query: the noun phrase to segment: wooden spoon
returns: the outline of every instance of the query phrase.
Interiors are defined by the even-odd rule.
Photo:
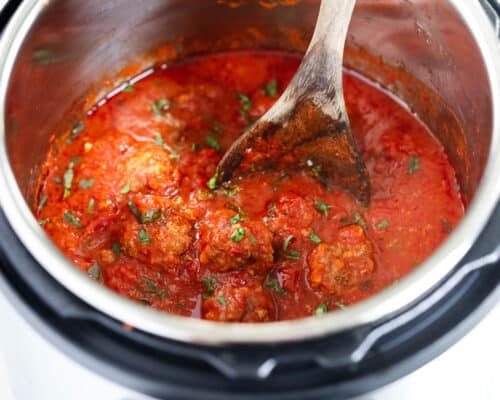
[[[366,206],[370,199],[370,184],[367,169],[362,159],[351,131],[343,97],[342,76],[342,65],[343,51],[348,27],[356,0],[322,0],[314,35],[298,71],[287,88],[271,109],[232,145],[219,164],[217,172],[217,184],[227,181],[236,173],[240,174],[250,170],[270,168],[287,170],[294,167],[307,168],[326,185],[337,185],[351,193],[360,202]]]

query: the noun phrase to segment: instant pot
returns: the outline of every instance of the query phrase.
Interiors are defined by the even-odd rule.
[[[0,289],[17,312],[6,312],[2,324],[4,350],[9,356],[13,381],[24,382],[13,389],[23,398],[40,398],[48,387],[57,388],[58,398],[86,399],[88,385],[98,388],[97,398],[113,400],[166,399],[343,399],[372,391],[417,369],[458,341],[500,298],[500,6],[496,1],[394,0],[357,0],[346,47],[345,64],[401,98],[436,135],[445,148],[455,168],[467,210],[463,220],[437,252],[405,278],[370,299],[325,316],[263,324],[223,324],[161,313],[121,297],[88,278],[63,256],[38,225],[30,209],[35,193],[35,184],[52,136],[59,133],[76,118],[76,110],[85,110],[106,101],[107,94],[122,83],[124,68],[133,64],[137,73],[156,63],[168,63],[205,52],[251,48],[304,51],[311,36],[320,1],[316,0],[39,0],[9,1],[0,15],[3,22],[9,21],[0,41],[0,232]],[[31,341],[23,330],[16,331],[20,314],[44,340]],[[49,374],[50,350],[65,355],[59,363],[60,375]],[[168,42],[175,51],[157,51]]]

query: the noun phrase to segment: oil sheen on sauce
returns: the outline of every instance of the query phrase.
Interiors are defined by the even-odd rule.
[[[273,105],[298,68],[300,57],[280,52],[224,52],[192,59],[165,69],[157,68],[152,74],[128,87],[79,122],[66,135],[54,141],[42,170],[34,213],[50,237],[75,265],[94,279],[129,298],[167,312],[211,320],[253,322],[293,319],[339,310],[376,293],[411,271],[436,249],[462,217],[464,209],[454,171],[440,143],[404,106],[370,83],[352,73],[344,73],[345,98],[351,125],[370,175],[373,196],[367,209],[336,187],[326,187],[318,180],[319,166],[305,160],[301,172],[274,171],[252,172],[217,189],[213,184],[218,162],[234,140]]]

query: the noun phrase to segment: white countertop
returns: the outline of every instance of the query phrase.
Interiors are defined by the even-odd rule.
[[[401,380],[376,392],[363,396],[363,400],[420,400],[424,399],[483,400],[500,400],[500,379],[498,375],[500,368],[500,303],[475,329],[449,350],[430,363]],[[14,400],[8,385],[7,371],[3,355],[0,359],[0,400]],[[72,400],[54,398],[52,400]],[[37,400],[35,399],[14,399],[18,400]]]

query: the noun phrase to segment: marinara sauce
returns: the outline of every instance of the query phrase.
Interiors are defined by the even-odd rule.
[[[306,159],[300,172],[280,171],[252,172],[216,189],[214,176],[220,158],[236,138],[271,107],[297,70],[301,57],[275,52],[229,52],[192,59],[182,64],[154,70],[149,76],[129,86],[94,110],[64,136],[54,141],[40,177],[35,212],[39,222],[57,245],[83,272],[120,294],[163,311],[210,320],[254,322],[293,319],[341,309],[374,294],[412,270],[436,249],[462,217],[464,208],[453,168],[439,142],[405,107],[367,81],[347,71],[344,76],[345,98],[351,125],[370,175],[372,190],[370,207],[364,208],[339,188],[326,186],[318,179],[320,167]]]

